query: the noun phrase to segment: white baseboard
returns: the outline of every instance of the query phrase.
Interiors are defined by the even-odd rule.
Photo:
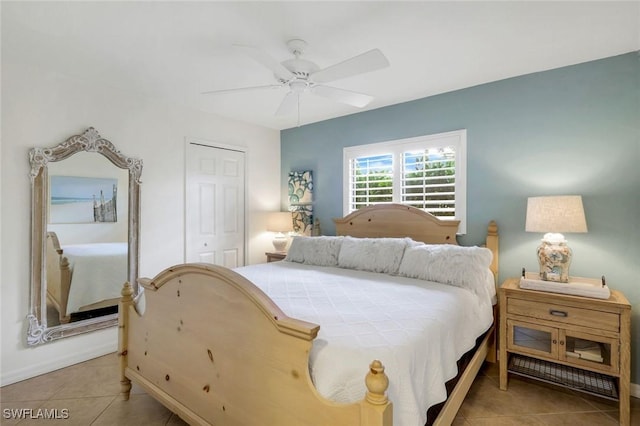
[[[640,384],[631,383],[630,386],[630,395],[636,398],[640,398]]]
[[[24,368],[7,372],[3,371],[0,377],[0,383],[4,386],[34,377],[43,374],[47,373],[104,355],[117,351],[117,342],[110,339],[106,339],[111,341],[98,345],[94,345],[83,350],[76,350],[72,353],[66,356],[57,357],[40,363],[30,365]]]

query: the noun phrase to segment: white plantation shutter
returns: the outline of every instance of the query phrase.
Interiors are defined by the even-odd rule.
[[[401,202],[424,210],[440,218],[455,217],[456,194],[455,171],[455,159],[456,155],[454,146],[402,152],[402,167]]]
[[[344,148],[344,215],[369,205],[384,203],[401,203],[419,208],[443,219],[457,219],[461,221],[458,233],[466,233],[466,130],[445,133]]]
[[[390,154],[383,155],[371,156],[354,158],[350,160],[350,181],[349,185],[351,192],[351,199],[350,212],[372,204],[389,203],[393,201],[393,156]]]

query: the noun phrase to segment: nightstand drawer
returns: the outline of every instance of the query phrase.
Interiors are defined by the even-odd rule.
[[[619,315],[612,313],[572,307],[540,302],[526,300],[514,298],[510,298],[507,310],[508,314],[513,314],[556,322],[557,323],[570,324],[615,332],[619,332]]]

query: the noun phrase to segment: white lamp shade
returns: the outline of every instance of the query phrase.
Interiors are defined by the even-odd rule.
[[[528,197],[525,230],[529,232],[554,233],[587,233],[587,227],[585,215],[581,196],[569,195],[565,196],[554,196]]]
[[[268,215],[267,222],[267,230],[273,232],[285,233],[293,230],[293,221],[291,212],[273,212]]]

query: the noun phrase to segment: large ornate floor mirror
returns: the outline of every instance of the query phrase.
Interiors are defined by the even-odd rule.
[[[48,148],[34,148],[29,152],[32,195],[31,301],[27,339],[28,345],[37,345],[66,337],[117,325],[117,305],[124,281],[128,281],[137,288],[139,245],[140,178],[142,170],[142,160],[125,156],[109,140],[103,139],[93,127],[81,134],[72,136],[56,146]]]

